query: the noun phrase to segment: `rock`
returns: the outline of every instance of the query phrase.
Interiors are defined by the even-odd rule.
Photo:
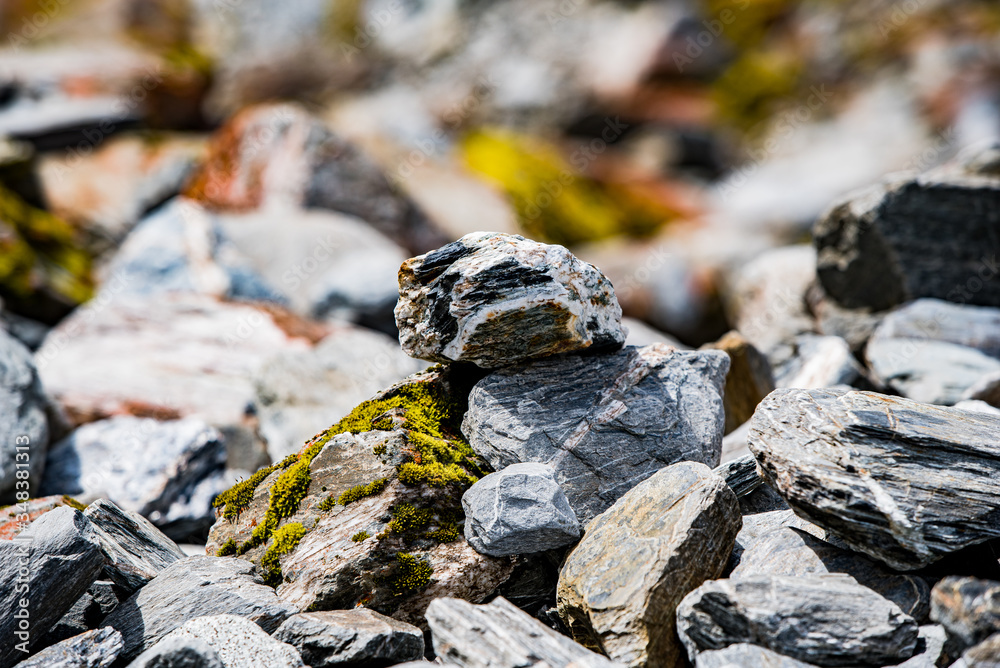
[[[808,664],[759,646],[747,643],[736,643],[720,649],[700,652],[697,656],[696,668],[737,668],[744,667],[771,668],[810,668],[813,664]]]
[[[88,631],[48,647],[35,655],[17,664],[15,668],[111,668],[123,648],[122,637],[119,632],[109,627]]]
[[[4,329],[14,338],[31,351],[38,350],[50,330],[49,326],[45,324],[9,311],[4,311],[0,301],[0,328]]]
[[[991,480],[1000,474],[1000,463],[995,437],[1000,417],[935,406],[869,392],[781,389],[764,400],[751,421],[750,446],[767,479],[799,515],[835,534],[851,547],[902,571],[920,568],[952,552],[1000,534],[1000,499]]]
[[[894,604],[843,574],[805,577],[764,576],[706,582],[686,596],[677,609],[678,631],[691,659],[704,650],[716,650],[736,643],[752,643],[801,661],[822,666],[859,665],[887,665],[911,657],[915,650],[918,636],[918,625]]]
[[[104,560],[92,523],[81,513],[73,508],[61,507],[48,512],[33,522],[29,528],[10,541],[0,541],[0,609],[7,611],[0,621],[0,632],[7,640],[0,647],[0,667],[8,668],[21,659],[72,606],[98,576]],[[28,619],[26,630],[19,620]],[[26,576],[21,570],[26,564],[29,572]]]
[[[733,461],[750,454],[749,448],[747,444],[747,438],[749,431],[749,420],[735,430],[724,436],[722,443],[722,450],[720,458],[720,465]]]
[[[994,635],[963,653],[959,661],[953,664],[953,668],[997,668],[1000,664],[1000,633]]]
[[[352,610],[303,613],[289,617],[273,635],[275,639],[293,646],[298,650],[303,660],[313,668],[392,665],[401,662],[421,659],[424,655],[424,637],[421,630],[364,608],[357,608]]]
[[[303,668],[302,658],[294,647],[273,638],[263,631],[260,626],[241,616],[228,613],[192,618],[165,636],[162,642],[170,642],[176,639],[185,642],[202,641],[212,648],[225,668]]]
[[[1000,309],[949,302],[938,299],[917,299],[887,314],[872,335],[872,341],[902,339],[940,341],[973,348],[991,357],[1000,359]]]
[[[684,656],[674,628],[674,611],[683,597],[706,580],[719,577],[731,552],[741,521],[736,496],[723,479],[702,464],[686,461],[665,468],[624,495],[616,504],[589,523],[584,537],[567,557],[560,573],[557,595],[559,614],[574,637],[588,647],[599,648],[613,660],[627,666],[675,666]]]
[[[49,439],[49,429],[46,413],[47,399],[30,353],[24,346],[5,331],[0,330],[0,414],[6,416],[0,423],[0,504],[10,504],[14,499],[16,490],[36,489],[45,464],[45,454]],[[30,477],[18,487],[18,471],[27,471]]]
[[[274,462],[300,450],[303,443],[341,417],[348,414],[353,407],[387,387],[420,370],[424,364],[405,355],[396,342],[382,334],[355,327],[339,326],[310,351],[280,353],[264,361],[254,377],[256,411],[260,421],[260,433],[267,442],[268,453]]]
[[[852,309],[844,308],[827,295],[818,283],[813,285],[807,293],[809,307],[816,320],[816,329],[819,334],[826,336],[836,336],[846,341],[852,353],[856,355],[863,353],[864,347],[885,315],[884,311],[873,312],[866,308]]]
[[[114,590],[114,584],[107,580],[96,580],[87,590],[46,634],[37,646],[46,647],[99,627],[105,616],[111,612],[117,605],[119,600]]]
[[[603,351],[620,348],[626,339],[620,325],[621,313],[611,284],[596,267],[582,262],[561,246],[541,244],[514,234],[472,233],[446,246],[406,261],[400,269],[399,280],[400,299],[395,311],[401,346],[411,356],[436,362],[467,361],[484,368],[495,368],[530,359],[580,350]]]
[[[866,355],[876,381],[907,397],[922,402],[949,406],[960,400],[969,388],[986,375],[1000,373],[1000,360],[988,356],[973,348],[935,340],[873,338],[867,346]]]
[[[289,104],[265,104],[244,109],[228,121],[215,135],[210,145],[208,157],[189,182],[184,194],[214,210],[245,211],[272,205],[325,209],[347,214],[364,220],[388,238],[397,240],[411,252],[424,252],[443,244],[445,240],[413,203],[392,189],[384,174],[356,148],[330,131],[323,123],[300,108]]]
[[[916,649],[913,656],[900,664],[895,664],[900,668],[935,668],[945,662],[947,658],[945,654],[946,634],[944,627],[937,624],[920,625]]]
[[[295,610],[278,600],[273,590],[263,585],[249,562],[237,559],[202,556],[185,558],[172,563],[129,599],[121,603],[105,620],[105,624],[118,630],[124,638],[123,660],[132,659],[190,620],[213,615],[238,615],[251,621],[271,633]]]
[[[433,601],[427,609],[427,620],[432,632],[435,653],[448,664],[472,668],[484,668],[488,666],[520,666],[545,665],[554,668],[609,668],[616,665],[602,656],[594,653],[543,625],[499,596],[489,603],[477,606],[462,600],[451,598],[440,598]]]
[[[963,399],[978,400],[985,402],[994,407],[1000,407],[1000,372],[986,374],[981,377],[966,390],[962,397]]]
[[[984,401],[978,400],[964,399],[954,404],[953,408],[974,412],[983,413],[1000,416],[1000,409]]]
[[[553,469],[543,464],[523,463],[509,466],[500,471],[487,475],[469,488],[461,499],[466,518],[464,531],[466,539],[477,552],[497,557],[540,552],[574,543],[580,536],[581,528],[565,494],[556,481]]]
[[[611,506],[623,494],[664,466],[688,459],[714,466],[718,464],[724,423],[722,393],[729,359],[722,351],[681,352],[658,343],[641,349],[629,348],[603,356],[562,356],[495,371],[473,387],[462,429],[473,448],[497,470],[521,461],[550,464],[582,524]]]
[[[823,388],[854,383],[864,375],[864,370],[853,355],[847,341],[837,336],[822,336],[811,334],[803,334],[792,339],[790,345],[793,355],[776,369],[776,386],[781,387],[792,387],[806,389]]]
[[[800,529],[789,527],[782,527],[767,532],[744,546],[738,564],[728,577],[734,579],[768,575],[800,577],[836,573],[850,575],[858,582],[893,602],[906,614],[918,621],[926,620],[929,612],[930,590],[927,584],[921,577],[893,573],[877,562],[857,553],[836,547]]]
[[[0,509],[0,540],[9,540],[13,538],[30,525],[37,518],[55,508],[67,505],[81,510],[84,506],[71,497],[60,495],[35,498]]]
[[[210,645],[203,640],[192,637],[185,637],[169,635],[163,639],[137,657],[132,663],[128,664],[128,668],[226,668],[216,652]]]
[[[998,273],[996,228],[998,221],[994,213],[1000,200],[1000,183],[995,176],[963,174],[933,171],[921,176],[880,184],[848,196],[825,213],[813,229],[817,251],[817,275],[826,293],[844,307],[884,310],[910,300],[927,297],[980,306],[1000,306],[1000,283],[988,280]]]
[[[739,499],[752,494],[763,482],[763,478],[758,474],[756,461],[751,453],[722,464],[714,469],[714,473],[722,477]]]
[[[137,513],[124,510],[109,500],[99,499],[88,506],[84,513],[93,523],[105,557],[103,574],[128,596],[146,584],[169,565],[185,556],[178,546],[148,521]]]
[[[776,387],[770,365],[766,357],[737,331],[731,331],[714,343],[708,344],[702,348],[722,350],[729,355],[731,363],[727,374],[724,395],[725,417],[725,433],[730,433],[749,420],[760,401]]]
[[[963,577],[949,576],[938,582],[934,587],[931,594],[931,618],[945,627],[958,653],[984,641],[992,635],[1000,632],[1000,582]]]
[[[50,449],[41,488],[43,494],[70,493],[86,503],[104,497],[127,510],[151,519],[153,523],[168,531],[174,523],[195,524],[207,529],[215,519],[209,499],[201,499],[201,508],[186,508],[202,482],[216,480],[216,492],[223,490],[221,479],[226,460],[225,442],[220,432],[196,418],[166,421],[128,416],[118,416],[110,419],[85,424]]]
[[[685,350],[689,348],[668,334],[655,329],[644,322],[635,318],[623,317],[621,321],[623,330],[626,334],[625,345],[641,347],[655,343],[663,343],[681,350]]]

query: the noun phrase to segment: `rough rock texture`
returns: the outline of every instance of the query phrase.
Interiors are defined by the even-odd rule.
[[[1000,359],[1000,309],[955,303],[938,299],[918,299],[887,314],[873,333],[871,341],[886,339],[913,339],[942,341],[977,349],[984,354]]]
[[[754,492],[764,482],[758,471],[756,461],[752,454],[747,454],[738,458],[722,464],[714,469],[714,472],[723,478],[739,499]]]
[[[148,518],[155,524],[169,530],[171,525],[209,525],[214,520],[209,498],[202,498],[199,508],[195,502],[199,485],[215,483],[216,491],[222,491],[221,477],[226,461],[226,447],[221,433],[198,418],[165,421],[127,416],[113,418],[83,425],[50,449],[41,488],[43,494],[69,493],[86,504],[101,498],[109,498],[119,506]]]
[[[218,614],[191,619],[168,634],[163,640],[181,639],[186,642],[203,641],[213,649],[226,668],[303,668],[302,659],[295,648],[271,637],[256,624],[241,616],[229,614]]]
[[[959,652],[983,641],[993,634],[1000,633],[1000,582],[951,576],[943,579],[934,586],[931,596],[931,618],[944,626]]]
[[[427,620],[432,632],[435,653],[447,664],[471,668],[485,668],[491,666],[526,666],[545,665],[554,668],[610,668],[616,664],[546,627],[517,608],[501,596],[487,604],[474,605],[462,600],[447,598],[435,599],[427,609]]]
[[[8,504],[14,501],[17,471],[28,471],[30,475],[28,482],[32,490],[36,490],[45,462],[45,454],[49,438],[49,428],[46,416],[46,396],[30,353],[23,345],[4,330],[0,328],[0,415],[5,416],[0,422],[0,504]]]
[[[692,660],[701,650],[713,650],[737,643],[753,643],[804,662],[825,666],[885,665],[909,658],[915,651],[918,635],[917,624],[894,605],[844,574],[807,577],[758,576],[740,580],[719,580],[707,582],[686,596],[677,609],[678,631]]]
[[[123,648],[122,636],[119,632],[109,627],[88,631],[53,645],[17,664],[15,668],[111,668]]]
[[[826,293],[845,307],[884,310],[909,300],[926,297],[984,306],[1000,306],[1000,282],[987,280],[999,272],[996,255],[1000,249],[1000,181],[996,176],[933,172],[912,179],[881,184],[851,195],[824,214],[814,227],[818,277]]]
[[[273,635],[276,640],[292,645],[298,650],[303,660],[313,668],[328,668],[339,666],[346,668],[368,666],[374,668],[391,665],[401,662],[421,659],[424,655],[424,635],[419,628],[406,624],[364,608],[357,608],[352,610],[303,613],[289,617]]]
[[[404,262],[399,273],[400,300],[395,311],[402,349],[413,357],[441,362],[468,361],[484,368],[495,368],[534,358],[588,349],[595,351],[618,349],[626,338],[620,326],[621,312],[611,284],[597,268],[576,258],[565,247],[540,243],[515,235],[482,232],[469,234],[455,242]]]
[[[88,589],[44,636],[39,642],[39,647],[46,647],[94,629],[100,628],[102,620],[118,605],[119,600],[115,592],[115,584],[108,580],[96,580]]]
[[[953,668],[996,668],[1000,667],[1000,633],[997,633],[963,653],[959,661],[953,664]]]
[[[996,440],[1000,417],[922,404],[910,400],[868,392],[782,389],[770,394],[752,418],[749,444],[769,482],[800,515],[840,537],[848,545],[902,571],[922,567],[958,549],[1000,535],[1000,502],[995,481],[1000,475],[1000,448]]]
[[[494,556],[502,556],[533,553],[564,546],[576,541],[580,535],[581,528],[565,494],[556,481],[554,471],[545,464],[523,463],[509,466],[478,481],[463,494],[462,503],[466,517],[465,538],[478,552]]]
[[[720,351],[681,352],[658,343],[639,349],[630,347],[606,356],[565,356],[496,371],[479,382],[472,390],[462,429],[473,448],[497,470],[518,462],[549,463],[581,523],[586,523],[655,471],[679,461],[690,460],[716,466],[719,460],[724,422],[722,392],[730,359]]]
[[[92,523],[80,511],[67,507],[59,507],[41,516],[13,540],[0,542],[0,610],[6,611],[0,621],[0,634],[6,639],[0,647],[0,667],[8,668],[25,656],[18,648],[30,648],[65,614],[98,576],[104,560]],[[19,619],[29,619],[29,631],[19,630]],[[30,592],[27,607],[20,605],[26,591]],[[21,574],[20,569],[27,566],[29,570],[27,577]]]
[[[0,540],[10,540],[26,528],[29,524],[42,515],[57,507],[68,506],[82,508],[82,504],[80,504],[70,497],[62,495],[56,495],[30,499],[25,502],[15,504],[0,509]],[[27,518],[27,522],[21,521]]]
[[[985,375],[978,380],[971,386],[966,391],[963,396],[963,400],[977,400],[982,401],[994,407],[1000,407],[1000,372]]]
[[[93,523],[105,557],[104,576],[115,583],[127,596],[143,586],[169,565],[185,556],[177,545],[143,517],[136,513],[124,510],[106,499],[99,499],[88,506],[84,513]]]
[[[920,627],[915,653],[911,658],[897,665],[900,668],[936,668],[944,663],[946,659],[945,650],[947,638],[946,632],[943,626],[936,624],[928,624]]]
[[[724,351],[729,355],[731,363],[727,374],[724,395],[725,419],[725,434],[730,433],[749,420],[760,401],[776,387],[769,361],[759,350],[738,332],[731,331],[715,342],[702,347],[705,349],[715,349]]]
[[[746,643],[736,643],[720,649],[701,652],[697,655],[696,668],[810,668],[813,664],[808,664],[757,645]]]
[[[226,668],[215,650],[202,639],[169,635],[163,639],[137,657],[133,662],[129,664],[127,668]]]
[[[985,376],[1000,373],[1000,361],[973,348],[943,341],[894,338],[881,338],[870,341],[866,349],[866,356],[874,378],[880,384],[916,401],[944,405],[953,405],[963,397],[969,389]]]
[[[588,524],[585,536],[566,559],[560,573],[557,594],[559,614],[575,638],[589,647],[598,648],[617,662],[630,666],[676,666],[683,654],[674,629],[674,611],[682,598],[705,580],[720,577],[742,523],[736,496],[725,481],[701,463],[681,462],[659,472],[623,496],[615,505]]]
[[[250,563],[239,559],[207,557],[190,557],[174,562],[128,600],[120,604],[105,620],[105,624],[120,631],[124,639],[123,659],[130,659],[157,643],[160,639],[189,620],[212,615],[232,614],[247,618],[269,632],[273,632],[294,610],[277,599],[273,590],[263,585]]]
[[[820,388],[852,384],[863,375],[863,369],[855,358],[847,341],[838,336],[823,336],[812,334],[802,334],[791,340],[789,344],[791,356],[775,369],[776,383],[777,387],[792,387],[806,389]]]

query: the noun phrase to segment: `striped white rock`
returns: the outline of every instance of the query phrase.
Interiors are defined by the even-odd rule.
[[[621,327],[621,310],[609,280],[595,267],[576,258],[563,246],[542,244],[517,235],[478,232],[403,263],[399,273],[400,299],[395,312],[402,347],[410,356],[437,362],[468,361],[486,369],[560,353],[585,350],[614,350],[623,346],[625,335]]]

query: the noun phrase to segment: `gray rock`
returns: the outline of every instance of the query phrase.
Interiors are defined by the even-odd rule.
[[[629,347],[605,356],[563,356],[496,371],[476,384],[469,396],[469,408],[461,428],[473,448],[497,470],[518,462],[549,463],[582,524],[605,510],[623,494],[664,466],[688,459],[712,466],[718,465],[724,423],[722,390],[729,364],[728,356],[720,351],[680,352],[659,343],[639,349]]]
[[[130,511],[126,511],[107,499],[99,499],[88,506],[84,513],[93,523],[105,557],[104,576],[116,584],[127,596],[146,584],[167,566],[185,556],[178,546],[142,516]]]
[[[212,615],[232,614],[247,618],[268,632],[273,632],[294,610],[279,600],[272,589],[264,585],[254,573],[253,565],[241,559],[209,557],[187,557],[170,565],[128,600],[122,603],[106,618],[105,623],[119,630],[124,638],[123,659],[130,659],[157,643],[163,637],[189,620]]]
[[[725,481],[701,463],[681,462],[662,470],[623,496],[614,506],[589,523],[583,540],[568,555],[560,573],[557,592],[558,613],[576,639],[588,646],[598,647],[616,662],[629,666],[674,665],[684,656],[674,628],[674,613],[682,597],[706,580],[719,577],[731,552],[741,523],[737,498]]]
[[[963,653],[959,661],[953,664],[953,668],[1000,668],[1000,632],[987,639]]]
[[[1000,502],[994,481],[1000,474],[1000,460],[995,435],[1000,426],[1000,417],[923,404],[906,399],[865,392],[784,389],[775,391],[762,403],[751,422],[750,446],[768,481],[798,514],[841,538],[846,544],[899,570],[917,569],[961,548],[1000,535]]]
[[[100,629],[91,630],[48,647],[35,655],[17,664],[15,668],[110,668],[118,657],[123,647],[122,635],[108,626]]]
[[[127,668],[225,668],[216,651],[205,641],[197,638],[174,636],[169,635],[138,656],[133,662],[129,664]]]
[[[952,172],[936,171],[910,179],[880,184],[849,196],[826,212],[814,227],[814,241],[818,250],[817,275],[826,293],[845,307],[884,310],[909,300],[927,297],[982,306],[1000,306],[1000,282],[988,280],[999,272],[996,255],[1000,249],[997,231],[1000,221],[1000,180],[993,176]]]
[[[49,429],[46,413],[47,400],[30,352],[17,340],[0,327],[0,415],[5,416],[0,422],[0,504],[8,504],[14,501],[16,490],[30,491],[34,497],[45,463],[45,454],[49,439]],[[18,471],[28,471],[29,477],[16,489]]]
[[[302,658],[293,646],[276,640],[263,631],[260,626],[241,616],[230,614],[220,614],[190,619],[164,637],[165,641],[179,639],[186,642],[201,641],[209,645],[226,668],[303,668]]]
[[[8,668],[14,664],[53,627],[97,578],[104,560],[92,523],[80,511],[67,507],[59,507],[44,514],[11,541],[0,541],[0,609],[6,611],[0,621],[0,635],[6,639],[0,647],[0,668]],[[26,599],[29,605],[21,606]]]
[[[963,399],[976,400],[982,401],[994,407],[1000,407],[1000,372],[985,374],[966,390],[962,397]]]
[[[935,668],[943,663],[946,657],[944,656],[947,637],[944,627],[936,623],[920,626],[916,649],[913,656],[900,664],[896,664],[897,668]]]
[[[758,471],[756,461],[752,454],[747,454],[738,458],[722,464],[714,469],[715,473],[724,479],[739,499],[751,494],[764,482]]]
[[[780,654],[766,648],[747,643],[736,643],[720,649],[704,651],[698,654],[695,663],[696,668],[811,668],[812,664],[808,664]]]
[[[933,620],[944,626],[957,649],[957,653],[962,651],[985,640],[992,635],[1000,632],[1000,582],[964,577],[949,576],[937,583],[932,590],[931,599],[931,616]]]
[[[749,420],[735,430],[724,436],[722,443],[722,449],[720,459],[721,464],[725,464],[748,455],[752,456],[747,445],[747,436],[749,432]]]
[[[850,385],[863,376],[864,370],[855,358],[847,341],[838,336],[823,336],[812,334],[804,334],[794,338],[790,343],[793,355],[775,369],[777,387],[791,387],[807,389],[830,387],[838,385]]]
[[[685,597],[677,609],[678,630],[691,659],[704,650],[716,650],[736,643],[750,643],[762,646],[795,659],[822,666],[883,665],[910,658],[915,651],[918,635],[918,625],[894,604],[844,574],[804,577],[762,576],[706,582]]]
[[[496,557],[538,552],[574,543],[580,537],[580,526],[565,494],[556,481],[553,469],[543,464],[524,463],[512,465],[482,478],[466,491],[461,500],[466,517],[464,530],[467,541],[478,552]]]
[[[897,338],[871,339],[866,350],[866,356],[874,378],[878,383],[914,400],[941,405],[952,405],[961,399],[970,387],[986,375],[1000,373],[1000,361],[973,348],[941,341]]]
[[[440,598],[433,601],[428,608],[426,615],[432,634],[435,653],[447,664],[471,668],[485,668],[491,666],[524,666],[545,665],[554,668],[610,668],[616,664],[546,627],[500,596],[487,604],[475,605],[463,600],[451,598]]]
[[[399,273],[400,300],[395,311],[402,349],[413,357],[439,362],[468,361],[488,369],[505,366],[521,361],[580,350],[613,350],[622,347],[625,337],[620,325],[621,311],[610,282],[595,266],[582,262],[561,246],[543,244],[515,235],[485,232],[468,234],[457,241],[403,263]]]
[[[964,399],[954,404],[953,408],[979,413],[983,413],[1000,416],[1000,409],[982,400]]]
[[[938,299],[918,299],[887,314],[873,333],[871,341],[890,339],[908,339],[941,341],[973,348],[991,357],[1000,358],[1000,309],[949,302]]]
[[[210,526],[214,519],[210,498],[202,499],[199,507],[193,507],[199,485],[222,476],[226,460],[225,442],[220,432],[201,420],[192,418],[166,421],[128,416],[117,417],[83,425],[50,449],[41,489],[43,494],[70,494],[86,503],[102,498],[109,499],[122,508],[149,518],[153,523],[169,530],[171,524]]]
[[[724,395],[725,419],[725,430],[727,434],[737,429],[751,417],[756,407],[765,396],[775,389],[775,382],[769,361],[760,351],[737,331],[730,331],[716,342],[705,344],[701,349],[715,349],[724,351],[729,355],[731,363],[727,374]]]
[[[424,636],[420,629],[365,608],[356,608],[351,610],[302,613],[289,617],[273,635],[275,639],[293,646],[298,650],[303,660],[313,668],[379,666],[420,659],[424,656]]]

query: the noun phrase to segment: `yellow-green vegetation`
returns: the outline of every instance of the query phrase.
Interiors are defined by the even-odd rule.
[[[388,484],[388,480],[384,478],[377,479],[366,485],[359,485],[349,489],[339,495],[336,500],[336,504],[342,505],[346,506],[355,501],[381,493]]]
[[[520,225],[528,236],[546,241],[568,245],[591,241],[621,234],[648,236],[654,232],[666,221],[669,213],[623,195],[621,191],[608,189],[581,173],[575,166],[588,163],[596,157],[585,151],[576,151],[567,162],[556,148],[539,140],[501,130],[481,130],[465,137],[462,144],[463,157],[470,169],[485,176],[505,192],[517,213]]]
[[[257,488],[265,478],[280,468],[286,468],[297,460],[297,455],[291,455],[279,463],[259,470],[246,479],[238,483],[228,490],[218,495],[213,502],[213,507],[223,507],[223,517],[230,520],[236,519],[239,515],[249,504]]]
[[[358,543],[362,542],[370,537],[370,534],[366,531],[362,530],[351,536],[351,540]]]
[[[440,543],[448,543],[457,540],[460,536],[457,524],[453,522],[442,522],[438,529],[426,532],[424,535],[428,538]]]
[[[433,518],[434,512],[429,509],[418,509],[411,505],[405,503],[394,506],[389,510],[393,518],[387,527],[389,531],[400,534],[405,532],[419,529],[428,525]]]
[[[237,553],[237,543],[233,538],[229,538],[216,552],[216,557],[233,556]]]
[[[87,506],[73,497],[66,495],[65,494],[62,498],[63,503],[70,507],[82,512],[82,511],[86,510]]]
[[[261,566],[264,571],[264,582],[270,586],[277,587],[282,582],[282,574],[280,564],[280,557],[294,549],[307,532],[301,523],[289,523],[274,531],[273,543],[261,559]]]
[[[410,591],[422,589],[429,584],[433,569],[430,564],[409,553],[400,552],[396,554],[397,566],[397,572],[390,582],[390,587],[395,593],[400,594]]]
[[[397,470],[399,480],[405,484],[414,485],[425,483],[433,487],[443,487],[452,483],[461,483],[469,485],[475,483],[482,472],[475,462],[475,453],[469,445],[461,440],[451,440],[436,438],[413,431],[410,435],[410,441],[416,452],[415,461],[402,463]]]

